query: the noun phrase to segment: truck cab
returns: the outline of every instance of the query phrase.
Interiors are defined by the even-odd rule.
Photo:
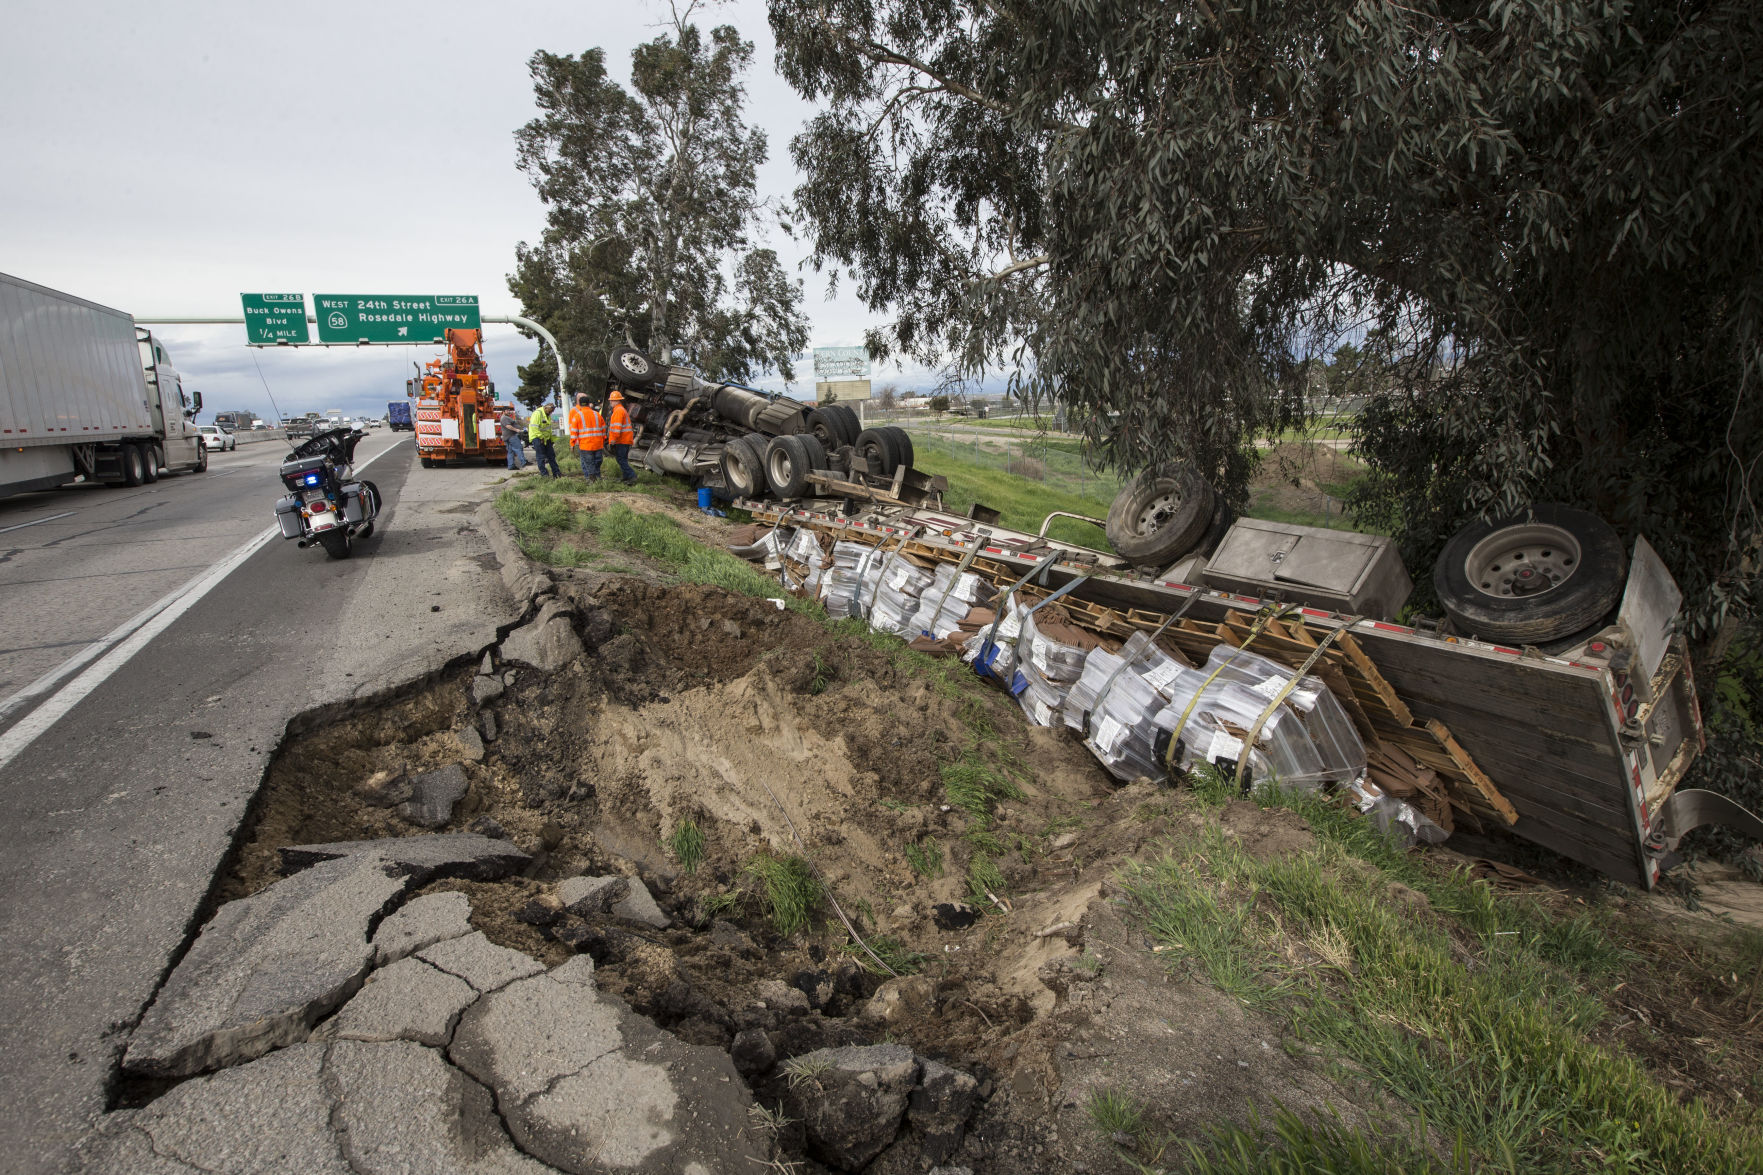
[[[146,329],[137,327],[136,336],[145,378],[147,396],[146,405],[155,431],[162,439],[164,461],[169,466],[196,465],[201,457],[201,440],[193,419],[201,409],[200,397],[186,392],[168,353],[159,339]]]

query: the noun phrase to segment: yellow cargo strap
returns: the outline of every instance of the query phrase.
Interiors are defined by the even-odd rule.
[[[1183,732],[1201,698],[1217,677],[1235,658],[1235,654],[1247,649],[1271,621],[1282,618],[1296,609],[1294,605],[1285,605],[1274,611],[1263,610],[1254,623],[1242,644],[1213,671],[1193,696],[1169,738],[1165,759],[1166,772],[1173,778],[1177,767],[1177,750]]]
[[[1344,623],[1327,634],[1269,703],[1248,732],[1244,740],[1245,752],[1239,759],[1234,781],[1241,789],[1248,759],[1247,749],[1254,745],[1264,724],[1336,639],[1350,630],[1362,617],[1350,616]]]

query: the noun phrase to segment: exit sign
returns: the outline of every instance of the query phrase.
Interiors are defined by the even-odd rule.
[[[241,293],[241,298],[247,334],[247,344],[253,346],[302,345],[309,342],[305,295],[301,293]]]
[[[465,295],[358,295],[314,294],[314,302],[320,344],[425,344],[443,342],[446,329],[482,329],[477,296]]]

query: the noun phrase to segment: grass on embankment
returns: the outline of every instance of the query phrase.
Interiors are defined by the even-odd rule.
[[[976,501],[1002,512],[1002,526],[1036,532],[1047,513],[1058,509],[1104,519],[1121,483],[1117,475],[1086,469],[1076,439],[1027,440],[1012,444],[1008,451],[930,433],[914,432],[915,466],[925,473],[945,475],[950,486],[944,496],[945,508],[963,513]],[[1060,540],[1108,549],[1102,528],[1070,519],[1056,519],[1048,533]]]
[[[1595,909],[1561,918],[1522,898],[1501,896],[1461,872],[1440,872],[1401,852],[1364,819],[1319,797],[1286,794],[1262,801],[1293,809],[1309,822],[1318,839],[1316,850],[1259,861],[1213,824],[1168,844],[1160,857],[1127,866],[1122,879],[1148,934],[1175,964],[1197,969],[1221,991],[1287,1021],[1292,1045],[1336,1063],[1409,1108],[1455,1156],[1449,1160],[1398,1139],[1352,1157],[1337,1133],[1282,1128],[1270,1139],[1226,1130],[1191,1155],[1195,1170],[1528,1171],[1734,1172],[1763,1169],[1763,1135],[1755,1124],[1715,1115],[1701,1101],[1684,1102],[1632,1057],[1590,1039],[1606,1010],[1598,995],[1632,959],[1608,932],[1608,916]],[[1200,793],[1220,802],[1230,791],[1213,780]],[[1426,896],[1422,914],[1397,883]]]

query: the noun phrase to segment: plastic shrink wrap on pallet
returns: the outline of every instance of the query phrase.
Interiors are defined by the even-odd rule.
[[[1286,696],[1285,704],[1296,712],[1323,765],[1318,782],[1344,783],[1363,773],[1368,763],[1364,746],[1345,709],[1320,678],[1306,675]],[[1217,680],[1236,682],[1270,702],[1293,678],[1296,671],[1253,651],[1220,645],[1209,654],[1205,672],[1218,671]]]
[[[1006,683],[1012,680],[1016,669],[1015,644],[1026,611],[1012,595],[1006,598],[1001,606],[1003,611],[1002,618],[997,620],[995,629],[991,623],[985,626],[963,645],[963,660],[974,666],[976,672],[983,676],[989,676]]]
[[[1370,819],[1381,830],[1395,838],[1405,846],[1411,846],[1417,842],[1432,844],[1442,843],[1451,833],[1406,801],[1385,792],[1370,779],[1353,780],[1348,786],[1349,793],[1359,811]]]
[[[903,558],[888,558],[877,570],[873,583],[864,590],[867,601],[867,618],[872,629],[907,636],[917,635],[910,625],[919,607],[922,594],[933,578],[931,573],[917,567]]]
[[[1099,647],[1087,653],[1083,674],[1065,696],[1063,711],[1066,724],[1086,734],[1085,745],[1114,777],[1127,782],[1142,775],[1161,777],[1164,772],[1156,757],[1159,715],[1167,709],[1168,700],[1139,673],[1141,666],[1130,663],[1130,654],[1112,654]]]
[[[1099,696],[1107,690],[1116,673],[1137,675],[1153,690],[1162,694],[1175,679],[1176,670],[1188,667],[1186,661],[1153,644],[1148,633],[1140,631],[1129,637],[1118,656],[1094,649],[1086,658],[1084,670],[1067,695],[1063,711],[1065,725],[1084,732],[1086,715],[1096,707]],[[1107,659],[1098,661],[1098,654]],[[1125,671],[1119,668],[1124,661]]]
[[[1082,675],[1087,650],[1074,643],[1066,643],[1046,636],[1032,611],[1022,620],[1022,628],[1015,647],[1017,663],[1010,687],[1028,718],[1040,725],[1051,725],[1056,721],[1068,690]]]
[[[866,596],[866,587],[872,586],[868,581],[878,557],[875,548],[861,543],[842,541],[835,543],[832,553],[832,566],[824,571],[820,581],[821,597],[829,617],[843,619],[862,615],[860,600]]]
[[[956,632],[974,605],[988,603],[996,593],[990,584],[981,577],[970,572],[957,572],[956,565],[944,563],[937,566],[932,583],[922,592],[920,606],[909,624],[912,635],[926,634],[940,639]]]

